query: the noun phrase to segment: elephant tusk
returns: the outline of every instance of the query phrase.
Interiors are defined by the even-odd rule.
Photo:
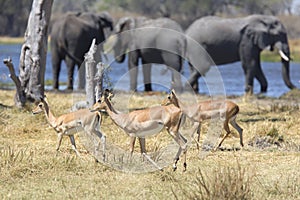
[[[279,55],[280,53],[281,58],[288,62],[290,60],[288,56],[281,50],[279,50]]]
[[[271,45],[269,45],[264,49],[270,51],[271,51]]]

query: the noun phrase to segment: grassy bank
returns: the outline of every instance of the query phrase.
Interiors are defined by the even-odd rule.
[[[1,36],[0,39],[0,45],[3,44],[20,44],[24,42],[24,38],[22,37],[9,37]]]
[[[0,103],[0,199],[125,199],[298,199],[300,195],[300,137],[299,133],[300,127],[299,108],[296,100],[299,99],[299,93],[295,91],[280,100],[276,99],[249,99],[246,103],[241,96],[233,99],[240,107],[240,112],[237,121],[244,130],[244,139],[245,147],[239,151],[239,140],[235,137],[230,137],[223,142],[223,151],[219,150],[200,159],[200,153],[194,143],[190,146],[187,156],[187,172],[182,173],[182,163],[180,159],[177,172],[173,172],[171,166],[167,166],[162,172],[136,174],[120,172],[99,163],[95,163],[92,155],[86,151],[82,138],[76,137],[78,148],[81,154],[81,158],[76,157],[70,146],[69,138],[64,137],[61,150],[56,156],[55,146],[57,137],[53,129],[49,127],[43,114],[35,116],[31,114],[29,105],[28,110],[20,110],[13,107],[13,99],[14,91],[1,90]],[[107,116],[103,115],[102,131],[107,135],[107,140],[117,144],[128,152],[129,146],[129,138],[119,129],[115,126]],[[47,93],[48,100],[56,115],[67,112],[76,98],[76,94],[56,93]],[[159,103],[166,95],[158,93],[154,96],[140,94],[132,96],[129,103],[131,108],[147,107]],[[165,131],[156,137],[147,139],[147,147],[148,151],[161,148],[170,142],[170,138]],[[125,101],[130,95],[117,93],[114,99],[115,104],[119,109],[128,105]],[[201,143],[207,135],[208,123],[204,123],[202,128]],[[198,96],[200,100],[207,98]],[[140,149],[136,147],[137,155]]]

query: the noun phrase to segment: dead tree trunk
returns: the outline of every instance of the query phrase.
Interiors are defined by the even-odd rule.
[[[99,100],[101,92],[102,92],[102,87],[104,67],[103,63],[101,61],[101,57],[99,45],[98,48],[95,43],[96,39],[93,39],[92,43],[89,50],[85,55],[84,64],[84,69],[82,66],[80,70],[85,70],[85,77],[86,89],[85,87],[86,95],[86,101],[83,101],[77,102],[73,105],[72,109],[73,111],[85,108],[89,108],[90,107],[98,100]]]
[[[105,65],[101,62],[100,62],[96,65],[97,71],[97,72],[94,79],[96,81],[95,92],[96,103],[99,99],[100,100],[103,89],[103,76],[105,68]]]
[[[103,74],[104,70],[104,66],[102,62],[101,61],[101,56],[100,52],[101,48],[96,46],[95,43],[95,39],[93,39],[90,49],[86,55],[85,54],[85,59],[86,79],[86,96],[87,104],[88,106],[92,106],[95,102],[99,100],[102,90]]]
[[[97,47],[95,44],[96,39],[93,39],[91,46],[89,50],[85,55],[85,62],[86,86],[86,102],[88,107],[91,107],[95,102],[95,83],[94,79],[96,72],[96,62],[94,57],[97,49]]]
[[[16,84],[17,90],[15,101],[15,104],[19,107],[23,107],[27,100],[36,100],[44,95],[44,81],[46,61],[47,48],[48,30],[48,26],[51,14],[51,11],[53,0],[33,0],[31,11],[28,20],[27,28],[24,37],[25,41],[21,49],[19,68],[20,73],[18,79],[20,84],[17,84],[18,81],[14,81]]]

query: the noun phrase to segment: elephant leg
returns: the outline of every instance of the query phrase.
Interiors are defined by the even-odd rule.
[[[185,90],[189,90],[188,91],[192,90],[197,93],[199,92],[199,87],[198,80],[201,76],[201,75],[194,67],[191,63],[192,62],[188,62],[190,70],[190,76],[188,80],[185,85]]]
[[[182,92],[181,72],[182,68],[182,61],[181,57],[172,53],[168,52],[162,52],[162,57],[164,62],[168,67],[168,69],[171,69],[172,77],[172,81],[171,88],[172,88],[179,92]]]
[[[66,58],[66,62],[68,73],[67,89],[72,90],[73,90],[73,77],[75,65],[75,62],[69,58]]]
[[[85,88],[86,74],[86,70],[84,66],[80,66],[78,69],[78,89],[83,90]]]
[[[130,90],[135,91],[137,90],[137,84],[138,66],[138,53],[137,51],[133,51],[128,53],[128,63],[130,79]]]
[[[52,53],[52,65],[53,81],[53,88],[54,90],[58,90],[59,88],[59,76],[61,69],[61,60],[63,59],[59,58],[59,57],[56,53]]]
[[[267,92],[267,90],[268,84],[265,76],[262,70],[260,64],[259,66],[256,70],[255,77],[259,82],[261,86],[261,93],[263,93]]]
[[[151,71],[152,65],[150,64],[143,64],[142,69],[143,67],[143,71],[144,83],[145,91],[152,91],[151,76]]]
[[[266,81],[260,66],[260,49],[255,46],[252,41],[247,38],[247,40],[242,40],[240,46],[239,52],[241,57],[242,66],[244,71],[245,77],[245,90],[246,94],[252,95],[253,93],[253,88],[254,78],[258,78],[259,82],[261,81],[266,83]]]
[[[185,86],[186,89],[189,90],[190,90],[191,87],[197,94],[199,90],[198,82],[198,78],[202,77],[201,76],[201,75],[197,70],[193,70],[192,72],[191,70],[191,74]]]
[[[252,95],[253,93],[253,88],[254,78],[254,74],[253,69],[248,69],[247,71],[246,69],[245,76],[246,76],[245,79],[245,92],[248,94]]]
[[[173,70],[172,73],[172,85],[171,87],[177,91],[180,92],[182,92],[182,85],[181,76],[180,72]]]

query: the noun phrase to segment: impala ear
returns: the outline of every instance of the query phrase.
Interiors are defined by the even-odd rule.
[[[111,90],[107,89],[106,88],[102,94],[102,97],[107,98],[110,100],[114,95]]]
[[[172,94],[176,96],[175,90],[173,88],[171,91],[171,95]]]
[[[47,101],[47,96],[45,94],[43,100],[46,101]]]
[[[111,92],[110,91],[107,98],[110,102],[114,96],[115,95]]]
[[[105,89],[102,94],[101,96],[103,97],[107,97],[109,92],[109,90],[107,89]]]
[[[48,103],[47,100],[47,98],[45,94],[44,96],[40,96],[39,98],[39,102],[44,102]]]

